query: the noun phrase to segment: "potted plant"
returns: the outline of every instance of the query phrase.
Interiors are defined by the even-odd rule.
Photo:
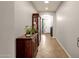
[[[36,31],[34,27],[30,26],[25,26],[25,36],[32,36],[32,33],[33,35]]]

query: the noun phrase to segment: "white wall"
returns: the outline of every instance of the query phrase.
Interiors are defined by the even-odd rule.
[[[77,39],[79,36],[79,2],[77,1],[78,2],[73,1],[75,2],[63,2],[63,3],[60,7],[56,13],[57,18],[56,23],[56,36],[58,40],[59,38],[59,40],[68,52],[70,53],[71,57],[79,57],[79,48],[77,46]]]
[[[50,27],[53,26],[53,30],[54,30],[55,24],[54,20],[55,21],[56,20],[55,17],[55,13],[53,12],[40,12],[41,19],[42,18],[46,19],[45,20],[45,22],[47,26],[44,31],[44,33],[50,33]],[[54,32],[56,31],[52,31]],[[53,34],[54,34],[55,33],[53,33]]]
[[[4,57],[8,58],[6,57],[14,57],[14,52],[15,54],[14,47],[15,42],[14,37],[14,2],[8,2],[10,1],[6,2],[7,1],[1,2],[0,0],[0,59],[2,57],[6,58]]]
[[[2,57],[6,58],[5,57],[7,58],[8,57],[12,58],[10,57],[15,57],[16,56],[15,43],[16,37],[21,35],[25,33],[22,32],[24,32],[24,28],[26,25],[30,25],[31,27],[32,23],[32,13],[36,12],[36,11],[32,6],[30,2],[22,2],[24,1],[20,2],[22,1],[18,2],[11,2],[7,1],[1,2],[0,0],[0,59]]]
[[[37,12],[33,7],[30,2],[25,1],[27,2],[21,1],[16,1],[15,4],[15,35],[16,37],[21,35],[24,34],[24,27],[27,25],[32,26],[32,13],[36,13]]]
[[[56,38],[56,13],[54,11],[53,16],[53,38]]]

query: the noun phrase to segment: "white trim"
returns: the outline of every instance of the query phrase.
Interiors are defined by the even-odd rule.
[[[57,37],[53,37],[51,37],[56,39],[56,40],[62,48],[68,56],[70,58],[72,57],[70,55],[60,42],[58,39],[55,38]]]

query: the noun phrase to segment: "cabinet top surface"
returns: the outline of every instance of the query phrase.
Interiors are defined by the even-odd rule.
[[[23,35],[15,39],[31,39],[35,37],[38,33],[36,33],[31,36],[27,36]]]

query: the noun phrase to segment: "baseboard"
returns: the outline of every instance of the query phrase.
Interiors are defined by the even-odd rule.
[[[52,37],[55,38],[56,39],[56,41],[57,41],[62,48],[68,56],[70,58],[72,57],[70,55],[60,42],[58,39],[57,40],[56,38],[57,37]]]

